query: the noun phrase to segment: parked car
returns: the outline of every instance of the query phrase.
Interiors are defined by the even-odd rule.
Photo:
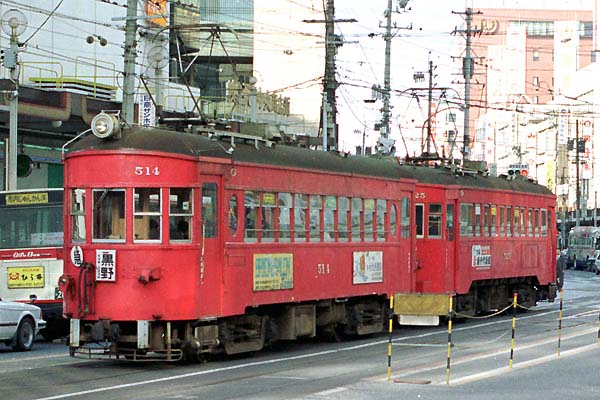
[[[589,271],[597,273],[596,274],[596,275],[600,275],[600,251],[595,252],[597,253],[593,263],[592,264]]]
[[[3,342],[7,345],[12,346],[14,350],[23,351],[28,351],[32,348],[35,337],[40,330],[46,326],[46,321],[43,320],[41,309],[36,305],[24,303],[8,301],[2,301],[0,298],[0,343]]]

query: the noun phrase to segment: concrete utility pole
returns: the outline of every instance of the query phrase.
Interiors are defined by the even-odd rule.
[[[357,19],[335,19],[335,15],[334,0],[327,0],[324,20],[303,20],[303,22],[310,23],[325,23],[325,48],[326,52],[325,57],[325,70],[323,84],[323,104],[321,128],[323,137],[323,150],[327,151],[329,139],[333,139],[334,149],[338,149],[338,140],[336,132],[337,124],[336,117],[337,113],[336,96],[336,90],[338,86],[336,78],[336,62],[335,58],[338,47],[343,46],[343,39],[335,35],[335,23],[346,22],[357,22]]]
[[[458,14],[465,15],[466,25],[466,30],[455,30],[455,33],[464,33],[466,41],[465,54],[463,58],[463,76],[465,80],[465,90],[464,99],[465,103],[464,108],[464,126],[463,161],[469,159],[470,153],[470,81],[473,76],[474,70],[474,61],[471,55],[471,37],[477,34],[481,34],[481,29],[472,29],[472,16],[483,14],[479,11],[475,12],[470,8],[467,8],[465,12],[451,12],[454,14]]]
[[[17,190],[17,142],[18,120],[18,72],[16,59],[18,54],[17,35],[11,35],[9,53],[5,59],[8,64],[10,71],[10,78],[14,85],[14,91],[9,94],[9,135],[8,170],[7,168],[8,176],[7,184],[6,186],[8,190]]]
[[[391,44],[392,36],[391,31],[392,25],[391,21],[392,9],[392,0],[388,0],[387,8],[385,13],[386,19],[385,48],[384,84],[383,95],[383,105],[382,124],[380,132],[382,138],[388,138],[390,131],[390,102],[391,80],[390,76],[391,62]]]
[[[135,71],[136,49],[137,0],[127,0],[127,10],[124,57],[124,76],[123,93],[122,112],[124,121],[131,126],[134,121],[135,89]]]
[[[432,117],[433,119],[432,110],[432,103],[433,81],[433,62],[429,60],[429,75],[428,98],[428,109],[427,130],[426,151],[426,155],[429,156],[431,155],[432,127]]]
[[[6,177],[5,186],[7,190],[17,190],[17,160],[18,112],[18,97],[19,91],[18,80],[19,76],[18,61],[18,54],[21,49],[18,42],[18,38],[23,32],[27,26],[27,20],[25,16],[21,11],[14,9],[10,9],[2,15],[2,30],[10,36],[9,48],[4,51],[4,66],[10,70],[10,78],[12,87],[8,88],[9,100],[9,131],[8,150],[6,168]]]
[[[390,125],[391,114],[390,109],[391,80],[390,76],[391,72],[391,44],[393,36],[392,31],[392,27],[399,29],[412,29],[412,23],[410,27],[400,28],[392,25],[392,0],[388,0],[385,14],[386,20],[384,41],[385,39],[384,82],[384,86],[381,91],[383,103],[382,114],[382,118],[380,130],[380,139],[378,145],[378,151],[382,151],[386,154],[391,148],[394,141],[387,140],[391,132]],[[399,0],[397,12],[399,13],[401,8],[404,11],[409,0]]]

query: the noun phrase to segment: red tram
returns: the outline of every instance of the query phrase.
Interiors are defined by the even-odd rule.
[[[449,170],[399,165],[396,160],[353,157],[286,146],[276,146],[256,139],[212,136],[136,127],[121,130],[114,116],[102,115],[94,119],[94,133],[72,145],[65,157],[65,192],[71,199],[65,206],[65,255],[70,255],[59,283],[64,295],[65,316],[71,318],[70,355],[121,356],[132,359],[190,359],[217,352],[232,354],[259,350],[271,341],[337,334],[368,334],[383,331],[390,296],[398,297],[394,311],[409,323],[437,317],[450,292],[456,294],[460,309],[475,313],[508,303],[515,289],[534,304],[539,297],[554,298],[554,197],[547,189],[526,180],[513,181],[476,175],[460,176]]]

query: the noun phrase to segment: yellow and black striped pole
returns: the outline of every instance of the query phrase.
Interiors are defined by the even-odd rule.
[[[449,385],[450,375],[451,351],[452,345],[452,326],[453,304],[453,296],[451,293],[449,296],[448,320],[448,336],[447,355],[446,378],[446,384]]]
[[[392,350],[392,340],[393,324],[393,320],[394,312],[393,314],[394,304],[394,296],[391,294],[389,304],[390,309],[389,312],[389,330],[388,353],[387,377],[388,383],[391,379],[391,370]]]
[[[513,293],[513,311],[512,326],[511,347],[510,355],[509,368],[511,368],[512,370],[514,353],[515,341],[515,337],[516,319],[517,297],[517,293]]]
[[[557,356],[560,356],[561,342],[562,327],[563,311],[563,290],[561,287],[560,292],[560,297],[559,316],[558,335],[558,339]]]

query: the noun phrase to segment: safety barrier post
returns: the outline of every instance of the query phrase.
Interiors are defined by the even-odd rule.
[[[560,356],[561,342],[562,325],[563,311],[563,289],[561,288],[559,294],[560,292],[560,298],[559,315],[558,336],[557,356]]]
[[[513,310],[512,327],[511,348],[510,355],[509,368],[513,369],[512,368],[513,364],[514,351],[515,337],[516,319],[517,297],[517,293],[513,293]]]
[[[599,311],[598,326],[598,345],[600,345],[600,313]]]
[[[453,304],[453,296],[451,293],[449,296],[448,323],[448,340],[447,355],[446,378],[446,384],[449,385],[450,375],[451,351],[452,345],[452,341],[451,337],[452,333],[452,326]]]
[[[387,377],[388,383],[391,379],[391,372],[392,342],[393,320],[394,312],[393,314],[394,300],[394,295],[390,296],[389,309],[390,307],[389,314],[389,330],[388,353],[388,360],[387,373]]]

